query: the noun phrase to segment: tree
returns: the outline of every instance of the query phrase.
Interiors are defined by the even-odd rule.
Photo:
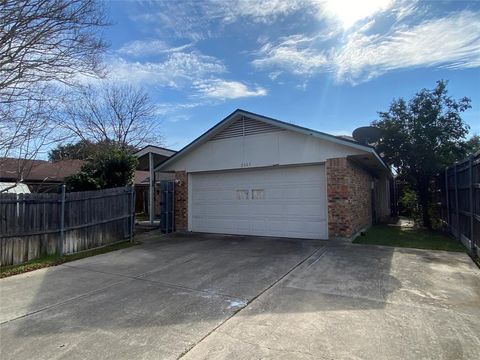
[[[152,142],[159,143],[162,138],[159,132],[155,109],[151,103],[147,93],[142,88],[135,88],[129,85],[122,85],[107,83],[99,87],[91,86],[84,86],[74,100],[70,101],[58,120],[58,124],[64,128],[71,134],[82,141],[86,141],[94,143],[113,143],[124,149],[131,147],[137,148]]]
[[[465,148],[465,150],[464,150],[466,154],[474,154],[480,151],[480,136],[478,135],[472,135],[469,140],[466,141],[464,146]]]
[[[66,186],[69,191],[79,191],[94,190],[131,185],[133,183],[137,162],[137,158],[131,154],[117,147],[114,147],[107,151],[96,154],[96,156],[90,159],[87,163],[83,165],[80,172],[70,176],[65,179]]]
[[[101,56],[107,45],[101,38],[99,32],[101,28],[107,24],[101,6],[94,0],[0,0],[0,103],[32,99],[33,95],[43,84],[53,81],[68,83],[80,75],[95,76],[102,75],[103,67]]]
[[[87,160],[94,157],[102,152],[109,151],[116,146],[114,143],[108,142],[93,143],[93,142],[85,140],[81,140],[75,143],[61,144],[49,151],[48,156],[50,161],[54,162],[64,160],[73,160],[71,159]],[[133,154],[139,149],[127,146],[126,151]]]
[[[61,84],[74,84],[80,76],[102,76],[104,71],[101,56],[107,45],[101,38],[99,31],[106,23],[101,6],[94,0],[0,0],[0,157],[13,157],[18,159],[18,181],[25,175],[26,160],[35,159],[38,154],[55,142],[64,140],[51,121],[65,95]]]
[[[379,119],[371,124],[383,130],[383,135],[377,146],[377,151],[382,154],[387,163],[394,167],[399,177],[407,182],[416,193],[420,207],[424,226],[431,228],[431,220],[429,215],[430,199],[430,183],[438,172],[465,155],[464,139],[468,132],[469,126],[461,119],[461,113],[470,108],[470,99],[466,98],[455,100],[447,94],[447,81],[438,81],[435,88],[431,90],[423,89],[407,102],[402,98],[394,100],[387,111],[379,113]]]

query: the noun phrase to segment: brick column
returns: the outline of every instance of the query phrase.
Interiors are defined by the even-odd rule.
[[[180,231],[180,232],[188,230],[188,177],[186,171],[179,171],[175,173],[175,197],[174,201],[175,209],[175,231]]]
[[[329,238],[340,237],[349,238],[357,232],[370,226],[372,221],[371,216],[371,191],[370,186],[372,178],[370,174],[362,168],[344,158],[335,158],[326,160],[327,191]]]
[[[335,158],[333,159],[327,159],[326,164],[327,188],[328,214],[328,229],[330,238],[337,237],[349,237],[352,231],[351,224],[349,197],[349,191],[348,187],[349,183],[349,177],[346,158]]]

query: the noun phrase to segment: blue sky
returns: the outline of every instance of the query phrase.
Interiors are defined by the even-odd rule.
[[[368,124],[375,119],[378,111],[385,110],[393,98],[409,97],[422,88],[433,88],[437,79],[449,80],[449,93],[456,98],[467,96],[471,98],[473,107],[463,117],[471,127],[471,133],[480,133],[480,1],[462,1],[324,0],[265,0],[261,2],[246,0],[207,0],[203,1],[106,1],[107,14],[113,25],[105,29],[105,36],[111,45],[106,58],[110,79],[145,87],[157,108],[160,129],[164,136],[163,146],[180,149],[237,108],[243,109],[333,134],[350,134],[354,128]]]

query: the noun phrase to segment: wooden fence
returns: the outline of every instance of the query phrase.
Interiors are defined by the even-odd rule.
[[[132,238],[134,229],[134,192],[132,187],[115,188],[95,191],[76,192],[66,193],[64,186],[60,194],[43,193],[21,194],[0,194],[0,266],[18,264],[41,257],[45,255],[73,253],[106,245]]]
[[[480,257],[480,152],[477,153],[445,169],[445,172],[439,175],[436,182],[436,201],[439,206],[441,218],[453,235],[463,243],[467,248],[472,257]]]

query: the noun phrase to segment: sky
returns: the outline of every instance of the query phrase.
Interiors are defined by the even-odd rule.
[[[480,133],[480,1],[308,0],[210,0],[187,2],[189,1],[105,1],[107,15],[112,25],[104,29],[104,35],[110,46],[105,58],[110,79],[143,87],[157,108],[158,124],[164,137],[162,145],[177,151],[202,134],[233,111],[239,108],[335,135],[349,135],[357,127],[367,125],[377,118],[377,112],[386,110],[394,98],[409,98],[422,88],[434,88],[437,79],[449,80],[449,94],[456,98],[467,96],[472,99],[472,108],[462,116],[471,127],[470,134]]]

